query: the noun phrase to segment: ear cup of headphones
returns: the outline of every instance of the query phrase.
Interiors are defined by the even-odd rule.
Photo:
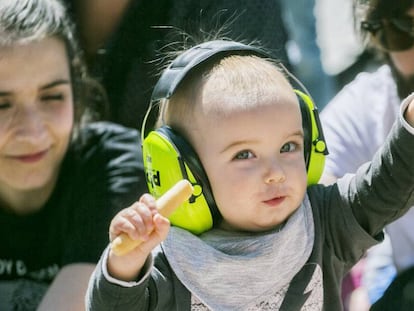
[[[323,172],[325,161],[325,157],[328,153],[327,147],[324,138],[321,124],[320,123],[319,117],[317,109],[312,100],[308,95],[296,89],[295,92],[299,98],[300,107],[302,115],[302,120],[304,132],[304,150],[307,173],[307,179],[308,185],[317,184]]]
[[[155,198],[159,197],[181,179],[186,179],[190,181],[194,188],[193,196],[185,202],[172,213],[169,218],[172,224],[185,229],[195,234],[199,234],[210,229],[220,219],[220,215],[216,206],[207,176],[196,153],[188,142],[180,135],[168,126],[163,126],[149,133],[143,142],[142,149],[147,182],[150,192]]]

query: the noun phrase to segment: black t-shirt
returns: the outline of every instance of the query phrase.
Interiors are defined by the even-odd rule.
[[[101,122],[90,125],[83,130],[77,140],[71,145],[62,165],[57,185],[50,199],[40,211],[26,216],[17,216],[0,209],[0,301],[3,295],[10,290],[10,286],[15,286],[14,292],[18,292],[21,286],[31,288],[26,291],[28,296],[33,288],[35,292],[36,284],[40,284],[43,292],[54,278],[61,267],[71,263],[82,262],[96,263],[109,240],[108,230],[111,219],[121,209],[128,206],[147,190],[143,168],[140,142],[138,132],[105,122]]]

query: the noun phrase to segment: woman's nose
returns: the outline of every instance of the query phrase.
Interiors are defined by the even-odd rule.
[[[45,126],[43,118],[41,112],[40,112],[33,108],[23,108],[25,109],[20,109],[16,116],[15,122],[14,122],[17,129],[16,133],[17,139],[27,140],[28,139],[37,139],[45,134]]]

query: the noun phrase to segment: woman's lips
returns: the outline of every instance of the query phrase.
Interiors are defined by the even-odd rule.
[[[38,152],[29,154],[27,154],[16,156],[12,156],[11,158],[15,159],[21,162],[28,163],[33,163],[37,162],[41,160],[45,157],[49,150],[49,149]]]

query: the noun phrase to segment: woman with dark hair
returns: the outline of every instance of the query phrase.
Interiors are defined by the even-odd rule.
[[[73,27],[62,4],[56,0],[10,0],[0,2],[0,279],[0,310],[82,310],[85,291],[89,277],[107,240],[107,228],[112,217],[120,209],[132,204],[146,188],[141,160],[139,132],[105,122],[91,122],[104,113],[105,94],[98,85],[88,78],[74,35]]]

